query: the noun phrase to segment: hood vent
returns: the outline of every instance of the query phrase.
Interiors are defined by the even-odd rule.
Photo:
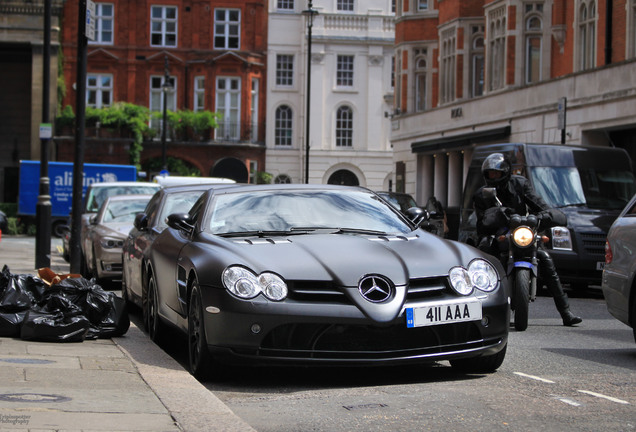
[[[242,244],[259,245],[268,244],[288,244],[292,242],[288,239],[280,239],[265,238],[261,239],[249,239],[239,240],[235,241],[235,243]]]
[[[368,237],[369,240],[378,242],[383,241],[389,242],[400,241],[409,241],[414,240],[418,238],[417,235],[407,235],[409,236],[401,235],[382,235],[384,236],[372,237]]]

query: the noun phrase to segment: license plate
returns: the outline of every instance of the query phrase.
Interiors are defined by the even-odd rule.
[[[605,262],[603,261],[601,262],[597,262],[596,267],[597,270],[602,271],[604,268]]]
[[[414,308],[406,308],[407,327],[409,328],[442,324],[480,320],[482,317],[482,306],[479,300],[467,302],[440,304]]]

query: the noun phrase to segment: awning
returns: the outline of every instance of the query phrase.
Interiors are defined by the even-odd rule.
[[[412,153],[432,152],[467,147],[477,143],[493,140],[499,140],[510,136],[511,126],[507,126],[498,128],[452,136],[417,142],[411,144]]]

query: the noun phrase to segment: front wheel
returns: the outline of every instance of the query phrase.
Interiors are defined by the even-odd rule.
[[[528,326],[529,294],[530,280],[531,282],[530,274],[530,270],[525,268],[517,268],[515,272],[515,278],[513,290],[514,325],[517,331],[525,331]]]
[[[207,341],[204,322],[204,313],[200,288],[197,281],[194,280],[190,296],[188,311],[188,347],[189,369],[192,375],[201,380],[205,380],[210,376],[211,358],[207,345]]]
[[[150,338],[152,341],[159,345],[161,344],[164,330],[159,313],[159,301],[158,292],[154,276],[151,276],[148,280],[148,284],[147,297],[144,310],[145,324],[147,330]]]

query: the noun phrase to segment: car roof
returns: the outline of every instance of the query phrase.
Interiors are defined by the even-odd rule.
[[[122,181],[115,182],[104,182],[92,183],[88,186],[91,188],[95,188],[121,186],[150,186],[154,188],[159,189],[160,185],[156,183],[150,182],[123,181]]]
[[[144,199],[149,198],[153,196],[153,194],[126,194],[124,195],[117,195],[111,196],[106,198],[106,200],[111,202],[114,201],[120,201],[133,200]]]
[[[198,183],[196,184],[186,184],[166,186],[161,189],[166,193],[184,192],[192,190],[202,190],[215,189],[229,187],[235,187],[241,184],[221,183]]]

